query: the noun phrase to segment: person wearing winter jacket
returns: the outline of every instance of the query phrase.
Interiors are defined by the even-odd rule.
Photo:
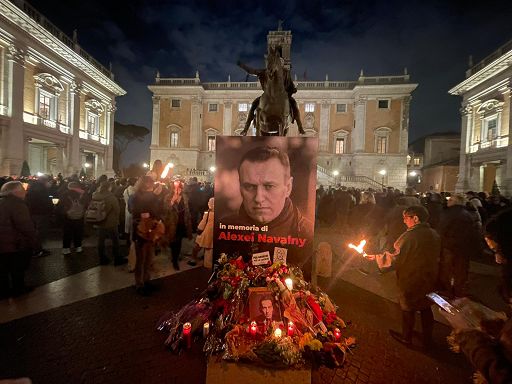
[[[20,181],[11,181],[4,184],[0,191],[0,299],[20,295],[31,290],[25,286],[24,277],[24,272],[28,266],[33,251],[39,247],[36,235],[36,231],[27,206],[24,201],[26,192]],[[11,279],[11,284],[9,284],[9,276]]]
[[[84,216],[89,200],[89,196],[88,195],[79,182],[73,181],[67,185],[67,188],[60,196],[59,202],[56,207],[56,212],[62,222],[63,228],[63,244],[62,255],[71,255],[71,245],[72,241],[75,248],[75,252],[79,253],[83,252],[82,243],[84,232]]]
[[[99,186],[92,196],[92,201],[102,201],[104,205],[105,215],[106,215],[104,220],[95,224],[98,230],[98,253],[101,265],[106,265],[110,263],[110,259],[106,256],[105,247],[105,242],[108,237],[112,241],[112,252],[115,266],[124,264],[128,261],[120,256],[119,235],[118,231],[120,208],[117,197],[112,192],[113,185],[107,181],[103,181]]]

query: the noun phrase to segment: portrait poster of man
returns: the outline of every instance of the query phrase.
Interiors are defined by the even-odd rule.
[[[282,323],[283,321],[279,304],[275,300],[270,289],[257,287],[255,288],[249,288],[249,317],[251,321],[256,321],[258,325],[265,324],[269,325],[273,323]]]
[[[214,255],[216,259],[223,253],[233,256],[238,255],[243,256],[245,261],[251,261],[253,254],[261,255],[268,251],[271,263],[278,256],[282,261],[284,257],[288,264],[299,265],[308,277],[311,269],[312,244],[314,233],[314,223],[317,155],[318,139],[313,137],[269,137],[217,136],[216,153]]]

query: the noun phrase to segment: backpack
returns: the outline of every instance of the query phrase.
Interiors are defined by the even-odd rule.
[[[86,212],[85,217],[86,222],[95,223],[99,223],[105,220],[107,216],[106,206],[104,200],[91,200]]]
[[[84,216],[84,212],[85,208],[83,204],[80,200],[81,199],[73,199],[70,197],[71,201],[71,205],[69,209],[66,211],[66,215],[69,219],[74,220],[78,220],[83,218]]]

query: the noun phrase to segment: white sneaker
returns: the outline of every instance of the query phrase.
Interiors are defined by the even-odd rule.
[[[70,248],[64,248],[62,249],[62,253],[63,255],[67,255],[71,254]]]
[[[75,252],[79,253],[83,252],[83,251],[82,247],[77,247],[75,250]]]

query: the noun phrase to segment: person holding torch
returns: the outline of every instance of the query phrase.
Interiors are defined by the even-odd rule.
[[[399,291],[399,302],[402,312],[402,333],[390,330],[391,336],[398,341],[411,347],[416,312],[419,311],[421,315],[423,346],[428,349],[431,345],[434,319],[431,307],[431,302],[425,295],[435,290],[438,273],[438,269],[441,250],[441,242],[439,236],[428,224],[428,212],[423,206],[412,206],[405,209],[402,216],[407,229],[394,243],[394,251],[373,255],[364,255],[369,260],[375,260],[380,270],[384,272],[392,269],[396,270],[397,284]]]

